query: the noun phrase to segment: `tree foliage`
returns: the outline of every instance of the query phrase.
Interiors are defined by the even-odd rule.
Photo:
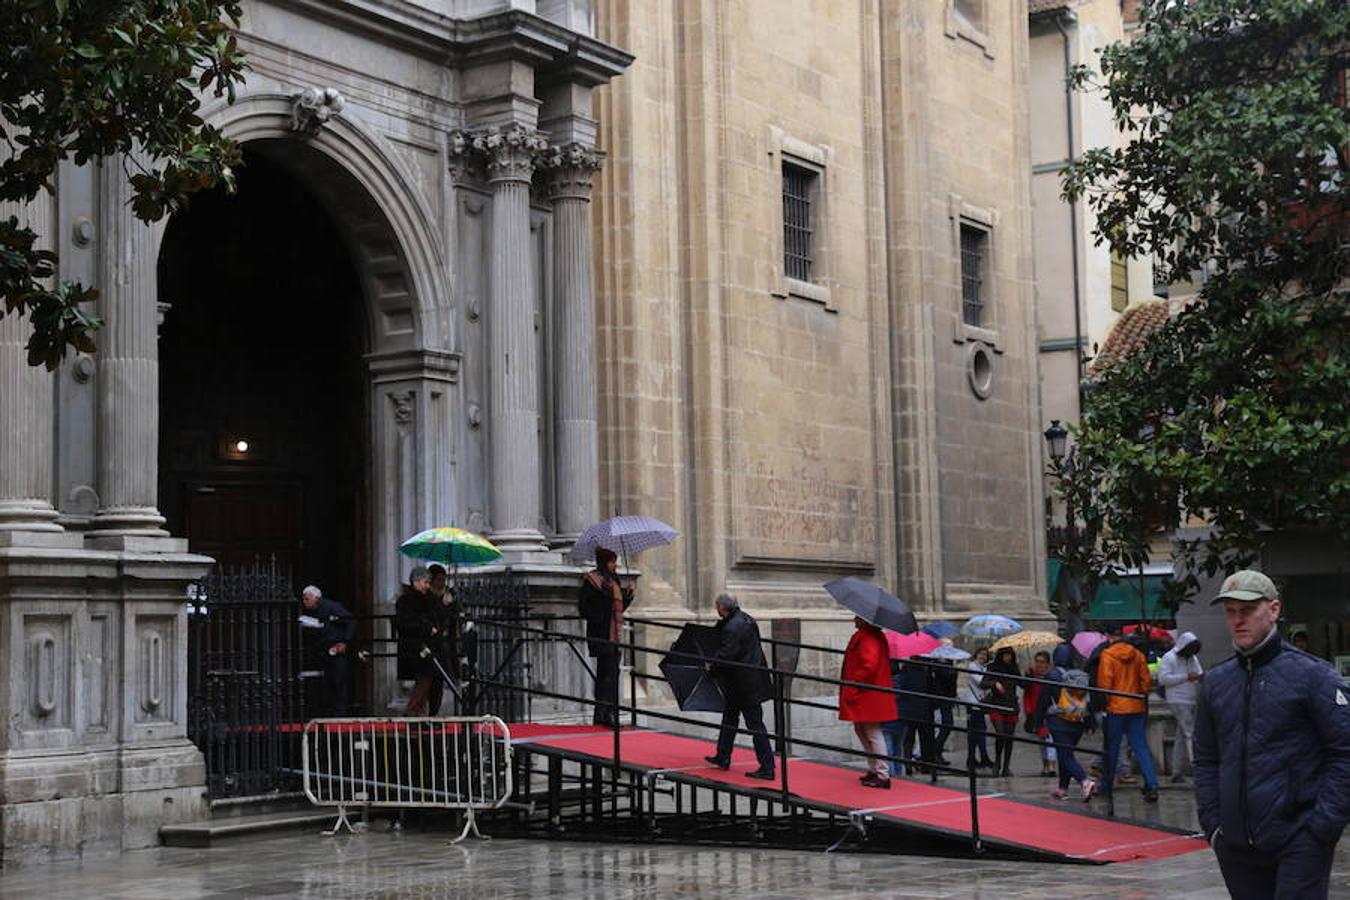
[[[234,97],[235,85],[244,79],[244,60],[232,31],[242,15],[239,0],[0,0],[0,201],[27,202],[53,187],[58,164],[68,159],[80,164],[106,157],[130,168],[133,213],[144,222],[154,221],[182,206],[192,194],[220,183],[233,186],[231,167],[239,161],[238,148],[199,117],[202,95]],[[84,306],[98,295],[93,289],[76,283],[56,283],[57,257],[51,250],[38,249],[38,236],[12,216],[0,220],[0,315],[27,315],[35,328],[28,344],[28,364],[56,368],[69,346],[93,353],[93,332],[101,322]]]
[[[1171,318],[1142,351],[1107,369],[1087,393],[1072,465],[1061,472],[1060,491],[1078,512],[1084,538],[1065,561],[1077,575],[1092,577],[1107,563],[1129,568],[1146,561],[1150,535],[1183,512],[1214,524],[1214,534],[1181,548],[1207,574],[1250,562],[1268,530],[1312,529],[1350,539],[1350,370],[1347,366],[1347,156],[1350,134],[1344,82],[1350,57],[1350,5],[1341,0],[1144,0],[1136,39],[1104,49],[1098,74],[1082,68],[1073,74],[1079,90],[1102,90],[1123,140],[1118,147],[1089,150],[1064,173],[1065,199],[1085,199],[1097,216],[1096,238],[1128,256],[1151,255],[1163,278],[1203,280],[1197,299]]]

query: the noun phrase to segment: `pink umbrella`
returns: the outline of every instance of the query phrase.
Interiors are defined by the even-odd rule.
[[[894,632],[887,632],[886,636],[891,659],[903,659],[913,656],[921,656],[941,646],[943,642],[926,633],[920,631],[913,634],[904,635]]]
[[[1075,634],[1071,641],[1072,646],[1084,657],[1088,657],[1096,647],[1109,639],[1106,634],[1094,631],[1085,631]]]

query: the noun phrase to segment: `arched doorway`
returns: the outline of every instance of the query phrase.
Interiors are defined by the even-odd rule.
[[[312,582],[356,611],[362,610],[369,581],[368,483],[369,459],[368,390],[364,359],[370,342],[362,278],[340,222],[298,173],[296,162],[315,151],[288,140],[247,143],[235,197],[218,190],[198,197],[168,224],[159,255],[159,294],[164,312],[160,338],[160,504],[172,533],[188,537],[191,548],[229,566],[273,559],[292,572],[297,587]]]

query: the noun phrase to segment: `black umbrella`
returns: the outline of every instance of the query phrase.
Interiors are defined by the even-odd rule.
[[[824,584],[825,589],[839,604],[865,620],[879,627],[903,634],[912,634],[918,631],[917,619],[908,604],[874,584],[855,577],[846,577]]]
[[[658,665],[673,692],[680,709],[686,711],[722,712],[725,707],[725,698],[716,680],[707,670],[705,661],[712,659],[720,643],[720,636],[714,627],[690,623],[684,626],[669,652]]]

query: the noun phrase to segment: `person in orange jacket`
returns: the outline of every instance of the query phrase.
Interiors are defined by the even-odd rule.
[[[1131,641],[1123,639],[1121,626],[1116,623],[1107,628],[1111,642],[1101,653],[1096,675],[1096,686],[1103,689],[1140,695],[1140,698],[1108,695],[1105,702],[1104,733],[1104,752],[1105,770],[1099,791],[1105,796],[1113,789],[1121,738],[1127,739],[1144,781],[1143,792],[1146,802],[1155,803],[1158,798],[1158,784],[1154,763],[1146,740],[1147,695],[1153,686],[1146,656]]]
[[[868,772],[860,778],[864,786],[888,789],[890,785],[889,765],[884,758],[887,754],[881,724],[897,717],[896,697],[889,691],[892,685],[888,644],[881,629],[859,617],[855,617],[855,631],[844,653],[840,680],[878,686],[887,690],[879,691],[846,685],[840,686],[838,719],[853,723],[856,735],[867,754]]]

